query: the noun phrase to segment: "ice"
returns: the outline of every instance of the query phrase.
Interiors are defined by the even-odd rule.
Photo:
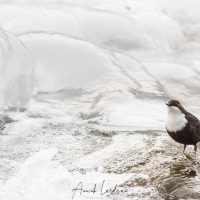
[[[55,6],[54,2],[52,2],[47,6],[41,6],[44,4],[32,4],[25,3],[23,7],[20,7],[19,4],[2,4],[1,9],[1,21],[2,27],[18,35],[34,34],[41,33],[57,33],[79,38],[80,39],[119,50],[130,50],[134,49],[147,50],[170,50],[174,48],[178,48],[186,41],[178,20],[168,16],[165,12],[165,3],[157,1],[153,1],[149,3],[145,1],[141,2],[137,1],[132,2],[128,1],[123,2],[121,1],[108,3],[104,1],[102,2],[97,1],[93,2],[89,1],[87,4],[74,2],[69,4],[63,2],[56,7]],[[10,11],[13,17],[9,16]],[[35,15],[36,8],[38,14]],[[61,24],[66,24],[66,26],[62,26]],[[126,9],[126,13],[122,12]],[[191,24],[195,29],[195,25]]]
[[[184,41],[185,39],[183,34],[179,26],[176,21],[175,21],[166,15],[163,15],[159,13],[146,13],[142,14],[139,14],[134,17],[138,23],[139,24],[143,27],[143,31],[147,33],[151,40],[151,48],[158,50],[169,50],[178,48]]]
[[[198,40],[199,35],[199,31],[200,27],[198,21],[199,23],[200,16],[199,12],[200,8],[200,2],[197,0],[192,1],[186,0],[180,1],[182,0],[178,0],[172,7],[171,5],[172,1],[168,1],[166,4],[165,10],[168,15],[179,23],[180,27],[184,34],[190,37],[197,38]]]
[[[127,103],[124,105],[120,105],[118,104],[114,106],[114,105],[110,107],[111,112],[109,116],[110,118],[109,122],[106,124],[111,125],[122,126],[124,130],[139,130],[137,129],[143,130],[152,129],[156,126],[159,130],[164,130],[165,128],[165,124],[166,116],[165,114],[163,115],[165,112],[165,108],[163,107],[164,103],[159,103],[155,106],[155,102],[149,101],[143,103],[140,101],[134,100],[133,102]],[[145,117],[145,122],[141,121],[141,117],[142,119],[144,115]],[[159,107],[159,110],[156,109]]]
[[[33,75],[32,60],[27,50],[21,42],[16,37],[11,34],[1,30],[0,35],[1,48],[0,52],[1,56],[0,69],[1,73],[0,74],[0,108],[19,107],[23,107],[27,103],[30,98],[31,94],[33,94]]]
[[[87,42],[81,41],[71,38],[63,36],[57,35],[40,34],[38,35],[28,36],[22,39],[30,50],[33,56],[37,58],[37,62],[35,68],[37,87],[37,92],[53,92],[58,91],[64,89],[72,89],[87,88],[94,84],[99,80],[103,79],[106,76],[111,72],[110,66],[113,65],[108,53],[101,49]]]
[[[153,75],[160,81],[158,82],[164,82],[166,85],[167,83],[168,82],[178,82],[190,79],[195,76],[195,71],[189,67],[182,65],[175,64],[171,63],[159,63],[157,64],[151,65],[147,67],[148,69],[151,73]],[[175,68],[177,73],[174,73],[174,70]],[[178,72],[182,72],[178,75],[177,74]],[[168,73],[165,72],[167,71]]]
[[[183,187],[179,184],[180,190],[169,191],[168,180],[176,187],[183,177],[176,177],[176,170],[180,167],[188,173],[187,168],[199,173],[193,166],[182,158],[181,162],[177,157],[182,151],[182,146],[173,142],[166,133],[165,126],[167,111],[164,103],[171,98],[178,99],[188,110],[200,117],[199,100],[199,77],[200,51],[199,34],[200,6],[199,1],[179,0],[175,1],[169,0],[68,0],[13,0],[0,2],[0,109],[1,118],[0,137],[1,155],[0,168],[0,176],[1,182],[0,199],[33,200],[57,200],[72,199],[72,190],[81,180],[86,188],[92,188],[96,182],[99,189],[104,179],[106,188],[114,187],[117,182],[122,189],[129,188],[129,193],[125,195],[105,196],[86,194],[80,196],[78,192],[75,199],[112,199],[116,200],[133,199],[162,199],[160,187],[165,189],[166,195],[174,194],[180,196]],[[197,192],[191,189],[189,193],[190,197]],[[191,183],[184,179],[186,187]],[[193,154],[193,149],[188,148],[189,153]],[[192,182],[194,189],[198,185]]]

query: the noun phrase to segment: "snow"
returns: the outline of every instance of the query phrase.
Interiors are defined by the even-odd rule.
[[[147,172],[155,169],[153,164],[159,164],[153,156],[163,159],[170,155],[163,155],[165,145],[173,145],[166,139],[165,126],[167,115],[167,110],[164,103],[171,98],[177,99],[186,106],[190,112],[200,116],[199,102],[199,80],[200,48],[199,36],[200,4],[198,0],[139,0],[47,0],[15,0],[11,1],[0,1],[0,107],[1,113],[14,119],[11,123],[2,125],[2,135],[0,139],[1,151],[1,181],[0,199],[33,200],[63,200],[72,198],[72,189],[82,180],[88,189],[95,183],[99,186],[106,179],[106,187],[110,187],[116,184],[123,184],[130,179],[135,183],[141,179],[146,185],[129,186],[131,199],[160,199],[155,187],[148,184],[151,174]],[[101,199],[115,199],[115,197],[96,195],[91,198]],[[76,195],[76,199],[87,199],[92,197],[90,193],[82,196]],[[125,199],[130,197],[118,195],[117,200]],[[132,168],[132,173],[127,172]]]
[[[101,187],[104,180],[106,179],[103,192],[110,188],[114,188],[117,183],[118,185],[131,177],[131,174],[118,175],[114,174],[103,174],[96,172],[89,173],[85,175],[82,175],[78,173],[70,173],[66,170],[60,165],[54,161],[52,161],[53,158],[58,151],[57,149],[52,147],[47,149],[42,150],[38,153],[30,157],[25,161],[21,167],[20,171],[6,183],[3,187],[1,191],[0,196],[2,200],[9,200],[13,199],[20,200],[33,200],[31,199],[39,200],[44,199],[55,200],[62,200],[74,198],[75,199],[100,198],[101,196]],[[84,185],[83,188],[88,189],[93,189],[95,184],[97,185],[96,190],[97,190],[96,194],[84,193],[81,196],[79,190],[73,195],[71,188],[76,188],[81,181]]]

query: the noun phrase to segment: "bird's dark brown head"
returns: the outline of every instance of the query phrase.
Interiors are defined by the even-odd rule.
[[[172,106],[177,107],[181,106],[180,102],[174,99],[171,100],[167,103],[165,104],[168,106]]]
[[[174,109],[178,108],[181,112],[181,113],[186,114],[188,113],[185,109],[180,103],[178,100],[173,99],[171,100],[167,103],[166,104],[171,111],[174,107]]]

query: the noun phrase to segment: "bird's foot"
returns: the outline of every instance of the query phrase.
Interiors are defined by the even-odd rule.
[[[195,159],[197,158],[193,158],[189,155],[184,153],[184,155],[187,160],[191,161],[192,165],[199,165],[200,163]]]
[[[194,161],[196,160],[189,155],[184,153],[185,158],[190,161]]]

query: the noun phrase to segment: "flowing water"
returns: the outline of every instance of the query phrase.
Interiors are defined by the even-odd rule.
[[[108,199],[119,200],[132,199],[136,200],[143,199],[200,199],[200,156],[198,152],[196,161],[194,161],[194,150],[192,146],[187,147],[185,157],[182,153],[183,146],[174,142],[165,131],[165,124],[167,116],[167,110],[164,103],[171,98],[177,98],[191,112],[200,117],[199,99],[200,71],[200,44],[199,40],[200,20],[200,4],[198,0],[173,0],[112,0],[108,1],[104,0],[41,0],[27,1],[21,0],[5,1],[1,0],[0,5],[0,85],[0,158],[0,200],[31,200]],[[83,191],[73,189],[82,187]]]

